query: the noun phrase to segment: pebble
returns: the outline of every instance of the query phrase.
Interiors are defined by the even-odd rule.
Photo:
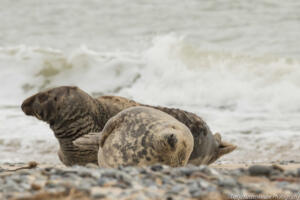
[[[153,165],[152,167],[151,165],[151,170],[154,171],[159,171],[163,170],[163,166],[161,165]]]
[[[178,185],[173,186],[171,190],[169,192],[174,194],[178,194],[184,190],[186,188],[182,185],[176,184]]]
[[[92,187],[91,194],[92,198],[98,199],[100,198],[104,198],[107,196],[102,192],[101,188],[93,189]]]
[[[297,171],[295,170],[288,170],[290,171],[285,171],[284,174],[284,176],[289,177],[296,177],[297,175]]]
[[[204,196],[203,192],[203,190],[202,192],[199,188],[199,190],[193,190],[192,192],[190,191],[192,199],[193,198],[198,198],[202,196],[203,194]]]
[[[34,183],[32,184],[31,185],[31,189],[34,190],[39,190],[43,187],[41,185]]]
[[[77,187],[79,190],[83,191],[87,191],[88,192],[93,185],[94,184],[89,183],[91,182],[86,181],[82,181]]]
[[[300,177],[300,168],[298,168],[297,171],[297,177]]]
[[[272,168],[269,166],[258,165],[254,165],[250,167],[249,166],[248,170],[251,176],[269,176],[271,174]]]
[[[300,189],[299,184],[289,184],[284,188],[288,190],[289,190],[294,193],[299,193]]]
[[[97,169],[99,168],[99,166],[93,163],[90,163],[86,164],[87,169],[88,168],[92,168]]]
[[[227,187],[229,188],[234,187],[238,184],[237,183],[234,179],[226,177],[227,178],[223,178],[219,180],[218,185],[221,187]]]

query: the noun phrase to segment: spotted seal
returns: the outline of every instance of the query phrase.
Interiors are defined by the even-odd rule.
[[[190,130],[194,138],[194,147],[191,155],[189,159],[189,163],[197,165],[204,164],[209,164],[213,162],[221,156],[234,150],[236,146],[221,140],[221,136],[218,134],[213,135],[206,123],[199,117],[192,113],[178,109],[145,105],[139,103],[122,97],[114,96],[104,96],[97,98],[92,97],[77,87],[65,86],[61,86],[38,93],[24,100],[21,107],[23,111],[26,115],[33,116],[49,124],[59,142],[60,148],[58,154],[61,161],[66,165],[84,165],[91,162],[97,164],[97,156],[99,147],[98,142],[99,133],[104,127],[107,121],[121,111],[127,108],[135,106],[143,106],[155,108],[170,115],[187,126]]]
[[[174,167],[183,166],[187,163],[193,148],[193,137],[189,129],[183,124],[171,116],[161,111],[148,107],[138,106],[125,109],[110,119],[109,119],[101,133],[99,142],[100,146],[98,154],[98,160],[99,166],[104,167],[133,166],[141,166],[152,165],[158,163],[168,165]]]
[[[114,115],[123,110],[130,107],[135,106],[144,106],[154,108],[158,110],[162,111],[170,115],[187,126],[190,130],[194,138],[194,148],[190,157],[188,163],[196,165],[206,164],[210,164],[212,163],[222,156],[231,152],[235,150],[237,146],[225,141],[223,141],[221,135],[218,133],[212,134],[211,130],[204,120],[200,117],[193,113],[179,109],[159,106],[154,106],[142,104],[126,98],[117,96],[102,96],[97,98],[103,107],[105,107],[106,111],[112,115]]]

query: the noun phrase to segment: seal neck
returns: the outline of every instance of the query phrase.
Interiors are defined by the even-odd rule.
[[[63,141],[72,141],[82,136],[92,132],[100,132],[109,118],[103,105],[99,104],[101,103],[95,99],[90,99],[89,103],[87,107],[80,105],[73,105],[78,107],[72,111],[73,112],[60,118],[57,118],[53,124],[50,124],[50,128],[54,131],[56,138]]]
[[[97,125],[99,130],[101,131],[104,127],[106,123],[109,119],[111,116],[110,117],[109,112],[104,105],[100,104],[102,103],[96,99],[94,99],[95,104],[97,109],[95,110],[97,110],[95,115],[93,116],[95,116],[94,120]]]

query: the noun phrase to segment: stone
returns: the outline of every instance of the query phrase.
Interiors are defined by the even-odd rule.
[[[297,177],[300,177],[300,168],[298,168],[297,171]]]
[[[173,186],[169,192],[174,194],[178,194],[184,190],[186,188],[184,186],[180,184],[175,184],[177,185]]]
[[[161,165],[156,164],[156,165],[151,166],[151,170],[154,171],[159,171],[163,170],[163,166]]]
[[[272,168],[268,166],[260,165],[254,165],[248,168],[248,170],[250,175],[253,176],[269,176],[271,174]]]
[[[230,188],[235,187],[237,186],[237,182],[233,179],[229,177],[227,177],[219,179],[218,184],[220,187],[225,187]]]
[[[92,168],[96,169],[100,167],[99,166],[93,163],[90,163],[86,164],[87,169],[88,168]]]

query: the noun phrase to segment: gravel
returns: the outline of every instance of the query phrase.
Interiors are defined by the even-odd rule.
[[[300,183],[299,170],[284,170],[270,166],[256,165],[241,169],[217,169],[207,166],[195,166],[189,165],[185,167],[177,168],[172,168],[167,166],[157,165],[142,168],[134,167],[121,167],[117,169],[111,169],[99,168],[94,165],[90,164],[85,167],[77,166],[73,167],[53,166],[39,166],[29,169],[13,170],[22,167],[26,167],[25,163],[14,164],[10,163],[0,168],[0,199],[20,199],[18,200],[50,199],[138,199],[142,200],[149,199],[217,199],[233,199],[238,197],[246,199],[247,195],[252,195],[247,199],[252,199],[253,195],[259,195],[262,199],[263,195],[270,195],[270,191],[275,199],[297,199],[300,191]],[[274,196],[278,194],[282,196]]]

